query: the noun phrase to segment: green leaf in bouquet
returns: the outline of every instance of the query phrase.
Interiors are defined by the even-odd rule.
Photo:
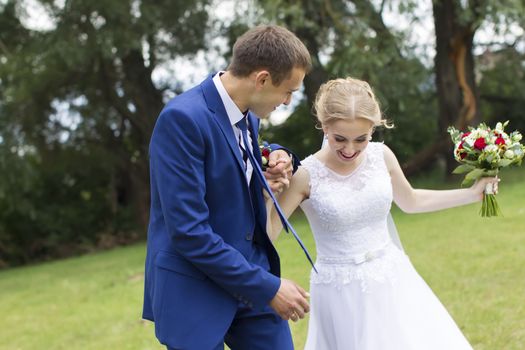
[[[486,170],[477,168],[473,170],[466,174],[465,178],[462,183],[462,186],[467,186],[471,184],[475,181],[479,179],[485,172],[485,171]]]
[[[465,159],[461,161],[466,164],[471,165],[473,169],[478,167],[479,163],[478,160],[473,160]]]
[[[464,164],[460,165],[453,170],[453,174],[461,174],[469,172],[475,169],[476,168],[472,165],[467,164]]]
[[[454,127],[453,126],[449,126],[451,127],[448,127],[447,131],[450,135],[453,142],[454,143],[460,142],[462,133]]]
[[[509,166],[512,162],[513,164],[513,160],[507,159],[503,159],[499,161],[498,164],[500,167],[504,167]]]
[[[464,178],[464,179],[461,184],[462,187],[466,187],[472,185],[475,181],[471,179]]]

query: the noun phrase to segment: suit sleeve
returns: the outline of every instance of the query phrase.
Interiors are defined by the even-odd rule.
[[[206,141],[201,130],[193,119],[181,112],[171,109],[165,109],[160,115],[153,133],[150,148],[150,159],[151,171],[155,178],[167,230],[177,252],[221,287],[237,298],[241,296],[256,308],[262,308],[274,297],[280,285],[280,279],[256,265],[250,264],[239,251],[225,242],[220,235],[214,232],[209,224],[209,209],[205,199],[206,184],[204,178]]]

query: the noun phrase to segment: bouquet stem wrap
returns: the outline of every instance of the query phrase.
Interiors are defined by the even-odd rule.
[[[486,185],[484,193],[482,202],[482,206],[480,210],[480,215],[483,217],[502,216],[502,213],[499,207],[493,187],[492,182]]]

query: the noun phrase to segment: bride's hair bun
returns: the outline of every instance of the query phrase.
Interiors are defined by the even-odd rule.
[[[325,125],[337,120],[362,118],[370,120],[376,126],[383,126],[388,128],[392,128],[393,124],[383,118],[377,99],[370,85],[365,81],[357,79],[351,77],[334,79],[322,84],[316,96],[314,107],[314,113],[321,125]]]

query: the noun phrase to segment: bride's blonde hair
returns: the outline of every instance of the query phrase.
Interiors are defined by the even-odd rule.
[[[367,82],[350,77],[345,78],[341,78],[328,81],[322,85],[317,93],[314,105],[314,112],[321,125],[327,125],[336,120],[347,119],[353,120],[357,118],[362,118],[370,120],[373,123],[374,127],[381,126],[391,129],[394,125],[382,117],[380,107],[373,90]]]

